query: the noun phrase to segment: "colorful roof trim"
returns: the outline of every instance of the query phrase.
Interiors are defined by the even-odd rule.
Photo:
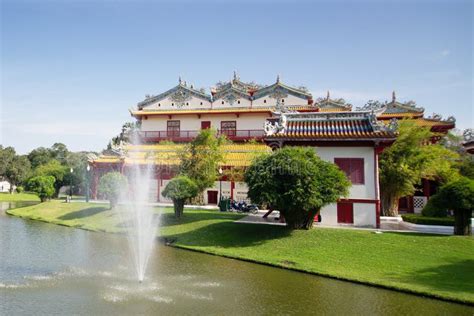
[[[394,139],[396,135],[393,126],[388,127],[377,122],[374,114],[370,112],[344,112],[324,113],[317,112],[313,113],[282,113],[277,123],[269,119],[265,125],[266,139],[279,138],[288,139],[292,139],[296,138],[308,140],[333,140],[338,139],[347,141],[356,140]]]
[[[245,107],[234,107],[230,108],[206,109],[182,110],[178,110],[174,109],[168,110],[153,109],[141,110],[136,111],[131,109],[129,110],[132,116],[136,117],[148,115],[165,115],[200,114],[210,114],[233,113],[269,113],[275,111],[276,107],[257,107],[253,108]],[[314,111],[317,109],[313,106],[289,106],[285,108],[291,111]]]
[[[352,105],[348,103],[343,99],[342,98],[338,99],[332,99],[331,100],[329,91],[328,90],[326,98],[318,98],[316,101],[315,106],[317,106],[321,112],[330,112],[347,111],[351,111],[352,107]]]
[[[258,99],[268,95],[273,96],[278,99],[284,97],[289,94],[297,97],[309,100],[312,99],[312,95],[306,91],[288,86],[283,84],[277,76],[277,80],[274,84],[255,91],[254,96],[253,94],[254,99]]]
[[[181,80],[181,77],[179,80],[179,84],[171,89],[165,92],[158,95],[149,97],[143,101],[139,102],[137,105],[139,110],[152,103],[162,100],[169,96],[176,99],[177,101],[189,99],[193,96],[212,102],[212,97],[204,92],[199,90],[194,89],[192,86],[188,87],[186,83]]]
[[[157,144],[155,145],[128,145],[124,147],[124,154],[120,156],[102,156],[94,160],[92,164],[113,164],[124,163],[125,165],[132,164],[147,164],[152,163],[156,165],[179,165],[178,151],[182,149],[184,145],[176,144],[167,144],[165,145]],[[260,155],[272,152],[271,148],[263,144],[234,144],[230,145],[224,145],[224,162],[220,165],[225,166],[242,167],[249,166],[254,159]]]

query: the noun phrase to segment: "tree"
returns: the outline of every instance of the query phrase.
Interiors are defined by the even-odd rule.
[[[64,180],[65,176],[69,173],[69,168],[61,164],[58,160],[52,159],[45,164],[37,167],[34,172],[36,176],[53,176],[55,179],[54,185],[55,189],[55,193],[54,196],[58,196],[61,187],[66,184]]]
[[[184,207],[185,201],[196,196],[198,193],[198,188],[196,184],[189,177],[185,176],[179,176],[172,179],[166,186],[162,193],[164,197],[172,199],[174,208],[175,217],[179,219],[182,216]]]
[[[203,129],[192,142],[184,146],[183,150],[179,153],[180,159],[179,174],[187,176],[194,181],[198,188],[198,193],[202,193],[207,188],[213,185],[218,178],[218,169],[219,163],[223,161],[223,152],[222,145],[226,142],[225,138],[215,136],[216,132],[212,129]]]
[[[109,172],[100,178],[98,190],[99,194],[102,194],[110,203],[110,208],[113,209],[117,204],[121,196],[122,192],[127,192],[128,188],[128,182],[126,177],[118,172]]]
[[[313,148],[297,147],[286,147],[271,154],[257,158],[245,172],[245,181],[249,188],[248,195],[254,203],[268,205],[273,209],[278,209],[285,219],[289,227],[295,229],[308,229],[312,227],[314,217],[324,205],[336,202],[343,196],[347,196],[350,183],[346,176],[335,164],[321,160],[315,153]]]
[[[51,160],[53,159],[53,153],[51,149],[42,147],[38,147],[30,152],[28,155],[28,158],[30,162],[33,169],[37,168],[39,166],[47,163]]]
[[[428,128],[416,126],[413,122],[405,121],[400,121],[398,130],[399,135],[393,145],[385,150],[380,157],[380,178],[382,210],[383,215],[388,216],[394,216],[398,214],[398,201],[401,197],[415,194],[416,186],[420,184],[422,179],[436,180],[445,183],[459,176],[457,171],[454,167],[458,154],[438,144],[431,144],[431,140],[432,134]]]
[[[454,234],[457,235],[471,235],[472,228],[471,227],[471,218],[474,207],[474,180],[463,177],[459,179],[451,182],[441,187],[438,193],[433,196],[428,202],[423,211],[432,209],[445,210],[453,210],[455,219]]]
[[[27,184],[28,190],[29,190],[36,193],[39,197],[41,201],[41,202],[45,202],[46,200],[51,198],[55,192],[54,181],[55,183],[55,178],[52,176],[37,176],[28,180]]]
[[[16,155],[15,150],[11,147],[4,148],[0,146],[0,162],[1,166],[0,169],[1,173],[0,176],[5,179],[11,184],[10,189],[10,193],[13,193],[14,186],[17,186],[26,180],[30,174],[31,168],[30,162],[26,156]]]

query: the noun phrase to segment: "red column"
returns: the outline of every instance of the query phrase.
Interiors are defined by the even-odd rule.
[[[430,184],[429,180],[426,179],[422,179],[423,185],[423,195],[427,197],[428,199],[430,196]]]
[[[233,194],[235,186],[235,182],[233,181],[231,181],[230,193],[230,197],[232,201],[233,199]]]
[[[376,228],[380,228],[380,198],[379,177],[379,165],[378,163],[379,153],[384,149],[376,146],[374,148],[374,180],[375,198],[376,202],[375,206],[376,210]]]

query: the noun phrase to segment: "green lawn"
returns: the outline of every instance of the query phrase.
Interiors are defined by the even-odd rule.
[[[163,210],[161,236],[176,239],[175,246],[236,258],[254,261],[338,278],[366,283],[474,304],[474,238],[465,237],[399,233],[390,233],[376,234],[372,232],[342,229],[318,228],[307,231],[292,231],[280,226],[233,223],[242,215],[203,210],[185,210],[184,218],[177,222],[170,208]],[[108,210],[108,205],[77,203],[62,203],[57,200],[33,206],[12,210],[10,214],[71,226],[100,231],[117,232],[123,229],[119,217],[112,211]]]
[[[10,202],[31,201],[39,201],[39,197],[35,194],[29,193],[15,193],[11,194],[6,192],[0,192],[0,202]]]

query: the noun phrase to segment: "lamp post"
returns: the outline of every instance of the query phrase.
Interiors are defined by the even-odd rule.
[[[72,201],[72,179],[73,181],[72,177],[73,173],[73,168],[70,168],[71,177],[70,178],[70,201]]]
[[[89,164],[87,164],[86,171],[87,171],[86,174],[86,203],[90,202],[89,201],[89,184],[90,178],[89,174],[90,170],[91,169]]]
[[[219,178],[220,182],[219,197],[219,205],[222,199],[222,177],[223,171],[221,167],[220,167],[218,171],[220,176]]]

